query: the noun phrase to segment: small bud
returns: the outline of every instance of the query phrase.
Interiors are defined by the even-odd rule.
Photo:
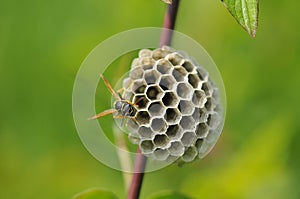
[[[160,0],[163,1],[164,3],[171,4],[172,4],[172,0]]]

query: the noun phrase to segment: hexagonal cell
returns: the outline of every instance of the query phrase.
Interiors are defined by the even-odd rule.
[[[178,107],[179,110],[181,110],[181,114],[186,115],[191,115],[194,111],[195,106],[192,103],[192,102],[185,100],[180,100]]]
[[[190,162],[194,160],[198,153],[197,149],[195,148],[197,147],[189,147],[189,149],[188,147],[182,157],[182,160],[186,162]]]
[[[199,138],[200,139],[197,139],[195,143],[195,146],[197,149],[199,153],[200,148],[201,148],[203,143],[203,139]]]
[[[139,59],[139,63],[144,66],[151,66],[152,69],[154,64],[155,64],[155,60],[154,60],[150,57],[140,57]],[[144,67],[144,70],[147,70],[148,68],[145,69]]]
[[[192,102],[193,102],[195,106],[202,108],[203,108],[207,100],[206,97],[205,93],[201,90],[195,90],[192,97]]]
[[[138,129],[138,133],[143,139],[147,138],[150,139],[152,138],[154,134],[152,130],[148,127],[144,126],[142,126]]]
[[[181,141],[184,146],[188,147],[194,144],[195,141],[197,137],[195,133],[191,131],[187,131],[189,132],[184,132],[183,137],[182,135]]]
[[[152,117],[156,116],[160,116],[164,115],[165,109],[165,107],[159,102],[154,102],[152,103],[151,103],[148,109],[149,112]]]
[[[188,77],[188,81],[191,85],[193,88],[197,88],[201,80],[199,78],[196,74],[189,74]]]
[[[173,76],[178,82],[183,81],[184,81],[186,74],[187,76],[187,72],[183,67],[179,66],[176,66],[173,71],[172,74]]]
[[[219,125],[220,121],[220,116],[215,112],[208,114],[207,123],[211,129],[214,129]]]
[[[183,130],[189,130],[191,131],[195,129],[196,128],[195,126],[195,122],[192,116],[183,116],[181,120],[180,121],[180,126],[181,126]]]
[[[163,58],[170,52],[166,51],[162,50],[163,49],[155,49],[152,53],[152,57],[154,60],[158,60]]]
[[[213,91],[213,87],[211,86],[210,82],[204,82],[202,85],[201,89],[204,91],[207,96],[212,96]]]
[[[172,140],[174,140],[180,138],[182,135],[183,131],[180,126],[176,124],[177,125],[169,125],[168,130],[167,128],[166,135]]]
[[[149,85],[154,84],[158,82],[160,78],[160,74],[157,71],[153,70],[148,70],[150,71],[146,71],[144,75],[144,78],[148,86]]]
[[[146,97],[147,95],[148,99],[153,100],[157,100],[155,99],[159,100],[162,96],[163,95],[162,91],[159,86],[154,85],[149,87],[148,86],[146,93]]]
[[[213,101],[211,97],[208,97],[206,103],[205,102],[205,107],[208,111],[212,111],[214,107],[214,105]]]
[[[139,51],[138,56],[141,57],[151,57],[152,55],[152,51],[148,49],[143,49]]]
[[[155,146],[155,147],[160,148],[166,147],[169,143],[170,140],[169,140],[168,136],[164,135],[166,134],[162,134],[160,135],[156,135],[153,140],[153,142]]]
[[[166,57],[166,59],[167,59],[171,62],[173,66],[180,65],[184,63],[184,58],[179,54],[175,52],[170,54],[169,53]]]
[[[141,66],[143,69],[145,71],[153,69],[154,63],[154,61],[150,58],[144,58],[147,59],[152,60],[150,62],[152,63],[148,64],[142,64]]]
[[[200,113],[200,109],[196,107],[194,110],[193,114],[192,115],[192,116],[196,123],[200,121],[200,117],[201,117]]]
[[[158,61],[156,67],[157,67],[157,71],[158,71],[162,74],[169,74],[171,71],[173,66],[172,65],[168,60],[162,59]]]
[[[158,160],[162,161],[166,160],[169,155],[169,154],[168,150],[164,149],[156,149],[153,154],[155,159]]]
[[[201,67],[198,66],[197,69],[197,73],[199,78],[203,81],[207,81],[208,79],[208,72]]]
[[[153,119],[152,119],[151,123],[151,127],[154,132],[164,132],[166,130],[167,126],[167,125],[164,119],[162,118],[155,118]]]
[[[152,153],[154,149],[154,145],[152,141],[150,140],[143,140],[142,142],[141,140],[140,147],[143,154],[147,154]]]
[[[172,92],[166,92],[163,98],[162,99],[163,104],[168,107],[176,107],[178,103],[179,100],[178,99],[174,93]]]
[[[147,107],[149,102],[149,101],[145,96],[144,94],[137,94],[139,95],[135,95],[133,100],[134,104],[136,104],[138,107],[138,109],[143,109]]]
[[[135,119],[140,125],[145,124],[149,124],[150,120],[150,117],[147,111],[139,111],[136,116]]]
[[[169,124],[174,124],[178,122],[181,118],[181,114],[177,108],[168,108],[166,111],[166,113],[164,117]]]
[[[192,72],[193,71],[195,67],[190,61],[186,60],[185,61],[182,65],[186,70],[188,72]]]
[[[144,71],[141,67],[137,67],[135,68],[134,68],[130,71],[129,76],[132,80],[141,79],[143,77]]]
[[[209,129],[206,123],[199,123],[196,128],[196,132],[195,130],[197,137],[202,139],[207,137]]]
[[[180,141],[174,141],[176,142],[171,142],[171,146],[168,148],[170,155],[175,156],[180,156],[184,154],[184,149],[185,149],[183,145]]]
[[[132,91],[137,94],[140,93],[144,93],[146,86],[145,82],[142,80],[137,80],[136,82],[135,80],[132,86]]]
[[[178,96],[179,96],[184,99],[190,99],[192,97],[193,93],[193,89],[189,84],[185,83],[179,83],[177,87],[177,92]]]
[[[166,76],[162,76],[160,82],[159,81],[159,86],[164,90],[172,90],[176,85],[176,80],[170,75]]]

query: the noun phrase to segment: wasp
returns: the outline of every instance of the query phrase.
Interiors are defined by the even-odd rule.
[[[114,115],[114,118],[130,118],[134,120],[134,118],[133,118],[137,111],[136,108],[139,105],[137,105],[141,99],[141,98],[135,103],[133,103],[123,98],[120,93],[115,92],[109,82],[105,79],[103,75],[101,74],[100,76],[103,81],[105,84],[105,85],[109,91],[116,100],[114,103],[113,107],[115,107],[113,109],[109,109],[102,112],[88,119],[91,120],[92,120],[100,118],[107,115],[116,113],[118,114]]]

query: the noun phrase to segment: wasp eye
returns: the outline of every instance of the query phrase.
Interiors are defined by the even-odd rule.
[[[120,110],[122,107],[122,102],[120,101],[116,101],[114,106],[115,106],[116,111],[117,110]]]

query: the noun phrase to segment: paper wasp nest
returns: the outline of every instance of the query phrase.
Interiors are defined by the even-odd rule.
[[[129,139],[134,143],[139,145],[143,154],[156,160],[169,161],[191,162],[198,156],[200,159],[208,153],[218,139],[220,132],[216,130],[223,119],[220,104],[218,90],[215,85],[211,80],[208,73],[205,69],[198,65],[183,53],[167,47],[162,47],[152,51],[147,49],[140,50],[139,57],[133,61],[129,75],[123,82],[124,91],[123,96],[125,99],[137,104],[137,111],[133,120],[129,120],[127,124],[129,131]]]

